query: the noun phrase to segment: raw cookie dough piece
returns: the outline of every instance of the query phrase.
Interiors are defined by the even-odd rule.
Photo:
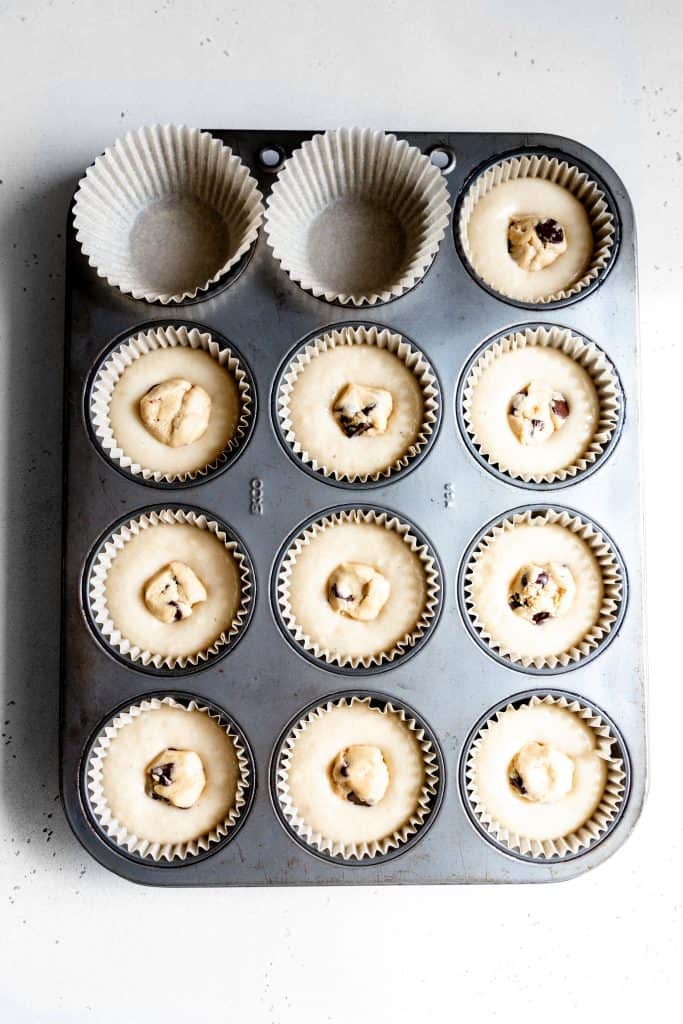
[[[534,741],[525,744],[517,753],[510,764],[509,777],[510,783],[514,790],[527,800],[536,803],[553,803],[561,799],[571,791],[574,779],[574,761],[555,747],[547,743]]]
[[[385,577],[370,565],[350,562],[339,565],[330,576],[328,586],[328,601],[333,610],[354,619],[368,621],[376,619],[388,599],[390,592],[390,583]]]
[[[335,790],[341,797],[359,806],[370,807],[380,802],[386,793],[389,783],[389,772],[381,750],[378,746],[360,744],[348,747],[340,751],[332,765],[332,777]]]
[[[540,625],[546,620],[563,615],[572,603],[575,592],[574,580],[571,572],[567,566],[557,562],[551,562],[542,565],[530,564],[523,566],[513,581],[510,592],[509,605],[515,614],[536,625]]]
[[[147,430],[159,441],[173,448],[192,444],[204,434],[208,426],[211,409],[211,398],[203,388],[183,378],[170,378],[152,387],[140,400],[140,416]]]
[[[169,623],[179,621],[192,615],[194,604],[207,600],[207,593],[205,587],[190,567],[178,560],[164,566],[153,576],[147,582],[144,593],[145,604],[150,612],[163,623]]]
[[[369,387],[349,382],[338,394],[333,407],[333,412],[342,431],[349,437],[357,437],[361,435],[374,436],[385,433],[393,407],[393,400],[390,392],[381,388]]]
[[[567,249],[566,234],[561,224],[553,218],[542,219],[536,214],[524,214],[511,219],[508,229],[508,249],[511,257],[523,270],[537,271],[552,265]]]
[[[170,747],[160,753],[147,767],[147,794],[155,799],[161,799],[178,808],[187,809],[196,804],[206,784],[206,777],[201,759],[197,753],[191,750],[181,750]]]
[[[561,392],[554,390],[542,381],[532,379],[525,387],[515,394],[511,402],[508,418],[508,422],[514,434],[522,445],[533,445],[545,442],[558,430],[563,426],[569,414],[569,405],[565,396]]]

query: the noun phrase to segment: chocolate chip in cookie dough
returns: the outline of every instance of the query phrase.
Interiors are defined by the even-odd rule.
[[[349,791],[347,795],[347,800],[355,805],[359,806],[368,807],[373,806],[366,801],[362,800],[354,791]],[[348,771],[346,774],[348,775]]]
[[[559,419],[566,419],[569,414],[569,409],[568,402],[563,398],[558,398],[553,400],[551,407],[553,414]]]
[[[532,622],[537,625],[540,625],[544,621],[550,618],[551,614],[546,611],[541,611],[534,614],[532,618]]]
[[[545,244],[558,244],[564,242],[564,231],[561,225],[553,218],[549,218],[538,222],[535,227],[536,234]]]
[[[518,791],[521,795],[525,795],[527,792],[522,779],[518,772],[512,770],[509,776],[509,781],[512,787]]]
[[[151,777],[155,783],[164,786],[170,786],[173,781],[173,777],[174,763],[170,762],[162,765],[157,766],[151,769],[150,773]]]

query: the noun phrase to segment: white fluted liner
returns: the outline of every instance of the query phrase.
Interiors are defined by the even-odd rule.
[[[156,668],[181,669],[204,662],[237,637],[245,627],[254,595],[254,582],[248,560],[236,541],[229,539],[218,523],[201,514],[188,510],[167,508],[160,511],[150,511],[128,521],[109,537],[92,565],[87,583],[92,614],[97,628],[107,644],[131,660],[144,666],[151,665]],[[187,524],[212,533],[221,541],[235,560],[240,581],[240,596],[239,605],[233,621],[228,629],[224,630],[208,648],[189,656],[164,656],[132,644],[117,628],[110,615],[106,599],[106,582],[109,571],[117,554],[132,537],[159,524]]]
[[[419,149],[379,130],[343,127],[312,137],[287,160],[279,174],[266,207],[265,232],[275,257],[292,280],[317,297],[353,306],[370,305],[399,296],[421,279],[436,255],[450,215],[447,188],[442,174]],[[309,231],[317,218],[339,201],[351,198],[362,201],[393,216],[405,234],[405,251],[399,266],[390,271],[379,286],[376,278],[366,286],[348,289],[320,278],[319,262],[309,248]],[[337,276],[342,280],[344,270],[340,268]],[[330,251],[335,247],[330,238]]]
[[[166,124],[143,127],[116,140],[86,171],[75,196],[74,215],[77,241],[100,277],[134,298],[166,304],[194,298],[226,274],[248,250],[257,237],[263,214],[263,201],[255,180],[237,155],[208,133],[186,127]],[[131,233],[140,214],[159,201],[169,201],[169,216],[174,200],[195,199],[225,226],[228,241],[226,250],[208,278],[192,279],[192,267],[183,288],[172,294],[156,286],[136,263],[131,250]]]
[[[205,851],[228,834],[240,817],[246,803],[248,789],[253,783],[250,760],[239,736],[223,717],[194,700],[184,705],[169,696],[162,698],[151,698],[131,706],[114,717],[103,729],[92,748],[86,769],[88,794],[92,811],[99,824],[113,842],[123,849],[154,861],[179,859],[185,860]],[[153,842],[129,832],[125,825],[114,817],[107,802],[102,783],[103,765],[110,747],[118,733],[142,714],[159,709],[165,706],[182,709],[190,713],[205,713],[221,726],[233,742],[239,771],[234,801],[227,817],[206,834],[186,842],[176,844]]]
[[[340,511],[322,518],[310,524],[293,540],[282,561],[277,580],[277,607],[282,620],[291,636],[308,652],[329,664],[341,667],[368,668],[397,660],[417,643],[427,632],[439,610],[441,598],[441,588],[439,574],[434,556],[426,544],[420,542],[409,525],[395,516],[383,511],[352,509]],[[392,648],[364,656],[352,656],[323,647],[305,632],[297,621],[290,602],[290,582],[298,555],[320,532],[343,523],[366,523],[381,526],[398,534],[421,561],[425,573],[426,593],[424,608],[412,631],[395,644]]]
[[[193,328],[167,326],[152,329],[129,338],[112,352],[98,372],[93,385],[89,410],[91,421],[100,446],[109,458],[134,475],[156,482],[181,482],[198,479],[218,469],[240,445],[250,426],[253,415],[254,398],[248,376],[239,360],[229,347],[221,347],[209,333]],[[223,451],[211,462],[191,472],[173,473],[159,471],[150,466],[143,466],[136,462],[122,449],[114,435],[109,415],[110,404],[114,388],[127,368],[138,359],[150,352],[183,347],[204,351],[235,378],[240,398],[240,414],[234,434]]]
[[[465,572],[464,589],[468,615],[480,638],[499,655],[525,667],[556,669],[577,662],[592,652],[606,638],[616,620],[620,604],[623,598],[624,582],[614,550],[604,535],[589,522],[564,510],[548,508],[544,513],[527,510],[504,519],[493,527],[480,541],[472,554]],[[529,657],[522,652],[511,650],[489,631],[478,617],[476,603],[472,596],[472,586],[478,563],[484,552],[503,533],[523,524],[538,528],[548,524],[559,524],[582,538],[592,552],[602,574],[603,592],[601,607],[597,620],[580,642],[557,655]]]
[[[603,352],[594,344],[572,333],[569,329],[551,326],[513,331],[484,350],[470,371],[463,392],[463,415],[470,438],[491,464],[512,478],[534,483],[562,481],[578,476],[600,457],[609,443],[617,426],[621,410],[621,389],[613,368]],[[491,363],[505,354],[529,346],[555,348],[574,360],[590,375],[596,390],[600,408],[599,419],[593,436],[581,456],[570,465],[546,474],[516,473],[482,446],[471,422],[472,403],[478,382]]]
[[[610,262],[616,238],[616,226],[603,191],[584,171],[566,161],[545,155],[534,154],[521,156],[501,161],[490,167],[475,179],[468,189],[461,206],[457,228],[459,241],[466,258],[477,274],[479,270],[472,259],[468,229],[471,216],[477,202],[499,184],[520,178],[541,178],[566,188],[584,207],[592,227],[594,248],[591,261],[581,278],[566,288],[545,296],[537,301],[527,300],[530,304],[541,304],[569,299],[578,294],[595,280]],[[515,297],[496,289],[504,297]],[[482,277],[485,283],[491,287],[491,283]]]
[[[277,797],[287,821],[305,843],[322,852],[348,860],[367,860],[395,849],[403,844],[422,827],[432,810],[433,801],[441,782],[437,755],[431,740],[426,736],[425,732],[400,704],[388,701],[383,709],[376,709],[378,714],[396,715],[414,735],[422,750],[424,769],[424,779],[415,810],[404,826],[389,835],[378,840],[360,843],[347,843],[331,839],[312,829],[301,816],[292,800],[288,779],[292,756],[297,740],[310,724],[334,709],[340,707],[351,707],[357,704],[371,706],[371,697],[347,696],[321,704],[310,711],[292,729],[284,740],[279,759],[276,782]]]
[[[483,734],[506,714],[517,709],[512,703],[498,711],[486,722],[473,742],[467,755],[466,776],[467,797],[479,822],[495,840],[512,850],[542,861],[551,858],[561,858],[579,853],[592,845],[604,834],[619,811],[625,792],[625,774],[623,760],[613,755],[614,737],[608,724],[591,708],[576,700],[570,701],[565,697],[546,695],[533,697],[517,707],[532,707],[541,704],[558,706],[575,714],[595,732],[597,755],[607,763],[607,778],[604,792],[594,813],[580,828],[560,838],[543,840],[529,838],[509,829],[491,815],[479,797],[476,758]]]
[[[381,330],[373,327],[348,327],[330,332],[315,339],[296,355],[283,375],[277,398],[278,417],[283,436],[293,451],[305,464],[329,477],[350,483],[376,481],[393,476],[405,468],[427,445],[436,427],[439,407],[439,389],[435,374],[426,358],[401,336],[385,328]],[[340,346],[373,345],[392,353],[414,374],[421,388],[423,400],[423,420],[417,435],[403,455],[388,466],[376,472],[349,475],[323,464],[311,456],[298,440],[291,421],[290,399],[298,377],[312,361],[327,352]]]

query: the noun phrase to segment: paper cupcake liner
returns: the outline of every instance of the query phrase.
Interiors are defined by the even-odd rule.
[[[167,696],[162,698],[149,698],[131,706],[119,713],[103,728],[91,749],[86,766],[86,783],[90,809],[99,826],[115,845],[131,853],[155,861],[185,860],[206,851],[233,831],[238,821],[247,810],[247,793],[253,782],[253,772],[250,758],[240,736],[229,721],[214,710],[193,700],[186,704]],[[110,746],[118,733],[143,713],[165,706],[207,714],[224,728],[234,745],[239,771],[234,802],[229,814],[208,833],[191,840],[176,844],[151,841],[129,832],[124,824],[114,817],[107,802],[102,783],[103,765]]]
[[[620,811],[626,792],[626,776],[623,759],[613,756],[612,749],[617,740],[610,727],[596,711],[579,700],[540,694],[520,703],[511,703],[495,712],[479,731],[466,754],[466,797],[481,828],[498,843],[531,859],[544,860],[574,856],[592,846],[605,834]],[[540,840],[523,836],[507,828],[490,814],[479,796],[477,784],[476,753],[481,744],[483,735],[492,723],[501,719],[504,714],[522,707],[532,707],[540,704],[555,705],[579,716],[595,733],[597,755],[607,763],[607,779],[602,797],[592,816],[578,829],[558,839]]]
[[[548,508],[542,511],[530,509],[507,516],[493,526],[479,542],[471,555],[464,574],[464,591],[466,611],[479,641],[501,657],[526,668],[553,670],[564,668],[587,657],[604,643],[618,617],[619,610],[624,598],[625,581],[614,548],[598,528],[580,516],[565,509]],[[582,538],[590,549],[602,572],[603,596],[598,619],[579,643],[558,654],[531,657],[510,649],[489,632],[478,616],[475,603],[472,597],[472,588],[477,565],[484,552],[501,534],[523,524],[538,527],[548,524],[559,524]]]
[[[388,700],[380,713],[397,715],[414,734],[423,751],[425,775],[417,806],[407,823],[391,834],[381,839],[359,843],[347,843],[329,838],[312,829],[299,814],[292,800],[288,780],[292,756],[297,740],[310,724],[337,707],[351,707],[357,704],[371,705],[373,698],[369,696],[361,697],[351,695],[326,701],[309,711],[289,732],[283,742],[279,753],[276,777],[276,795],[284,817],[303,843],[323,853],[349,861],[369,860],[399,848],[421,829],[434,808],[434,800],[442,782],[437,754],[434,745],[423,729],[399,703]]]
[[[263,214],[262,196],[247,168],[231,150],[209,134],[186,126],[155,125],[141,128],[118,140],[86,170],[75,196],[74,221],[77,239],[90,264],[107,283],[138,299],[165,304],[193,299],[225,275],[248,250],[257,237]],[[171,293],[146,279],[131,251],[131,234],[140,213],[160,202],[176,203],[194,199],[201,209],[208,211],[223,223],[228,238],[227,253],[222,253],[212,274],[207,278],[194,279],[191,269],[182,290]]]
[[[183,669],[201,664],[219,653],[226,645],[233,644],[248,624],[254,597],[254,581],[249,559],[236,540],[230,538],[221,525],[204,514],[190,510],[166,508],[160,511],[150,510],[128,521],[116,529],[102,545],[90,568],[86,584],[89,598],[91,615],[96,629],[106,644],[134,663],[157,669]],[[153,528],[161,524],[188,524],[214,534],[232,555],[237,565],[241,589],[239,605],[230,628],[223,631],[209,647],[189,656],[168,656],[143,649],[131,643],[117,628],[110,615],[106,599],[106,582],[109,571],[117,554],[127,542],[144,530]]]
[[[292,540],[277,570],[276,589],[276,603],[277,611],[287,633],[301,648],[315,659],[340,668],[368,669],[397,661],[416,645],[431,630],[440,609],[441,595],[441,576],[434,552],[413,533],[412,527],[393,514],[382,510],[353,508],[341,510],[310,523]],[[291,606],[289,594],[291,576],[298,556],[311,540],[325,530],[343,523],[360,523],[376,524],[397,533],[419,558],[425,571],[426,593],[424,608],[414,628],[391,648],[365,656],[352,656],[329,650],[305,633],[297,621]]]
[[[423,354],[400,335],[387,329],[360,326],[337,329],[316,338],[298,351],[283,374],[277,396],[277,413],[279,426],[284,440],[298,458],[313,470],[340,482],[357,483],[377,482],[395,476],[407,467],[429,444],[438,425],[440,406],[439,385],[433,369]],[[406,452],[385,468],[373,473],[346,474],[324,465],[310,455],[297,439],[290,416],[290,400],[298,377],[315,358],[337,347],[355,345],[375,346],[392,353],[414,374],[421,388],[423,399],[423,420],[417,436]]]
[[[209,332],[183,326],[168,326],[157,327],[128,338],[112,351],[97,371],[90,394],[89,407],[90,421],[99,446],[108,458],[132,475],[156,483],[183,483],[211,475],[229,460],[243,444],[252,424],[254,408],[254,396],[250,379],[240,360],[229,347],[221,347]],[[110,403],[114,389],[126,369],[138,359],[153,351],[183,347],[204,351],[222,367],[232,374],[238,387],[241,409],[234,434],[224,449],[213,461],[192,471],[177,473],[162,472],[135,462],[120,446],[114,434],[109,415]]]
[[[497,185],[520,178],[542,178],[564,187],[585,207],[593,231],[594,247],[592,259],[582,277],[570,286],[537,300],[525,300],[519,304],[531,306],[570,300],[598,279],[610,264],[617,238],[616,223],[604,191],[586,172],[568,162],[548,155],[526,154],[503,160],[493,165],[478,175],[465,194],[460,207],[457,229],[460,246],[468,263],[478,278],[499,295],[517,301],[514,297],[496,288],[480,274],[472,259],[468,233],[470,219],[477,202]]]
[[[450,213],[447,188],[442,174],[420,150],[405,141],[379,131],[354,127],[338,129],[314,136],[286,161],[275,183],[266,208],[265,231],[274,255],[291,279],[318,298],[356,306],[385,302],[402,294],[422,278],[437,253]],[[329,211],[336,202],[349,198],[368,203],[396,218],[405,233],[405,254],[400,266],[378,287],[376,273],[366,287],[342,285],[344,268],[339,271],[340,282],[334,286],[319,277],[319,261],[309,252],[309,233],[312,225],[323,211]],[[334,254],[335,240],[330,237],[329,252]]]
[[[518,328],[485,348],[469,371],[462,395],[463,419],[470,439],[486,462],[511,478],[534,483],[558,483],[577,476],[603,456],[618,426],[623,407],[621,387],[614,368],[603,351],[593,343],[567,329],[556,326]],[[588,373],[596,389],[600,408],[599,418],[592,438],[583,453],[570,465],[546,474],[516,473],[484,448],[473,427],[471,420],[472,401],[477,384],[490,365],[504,354],[521,349],[528,346],[553,348],[569,356]]]

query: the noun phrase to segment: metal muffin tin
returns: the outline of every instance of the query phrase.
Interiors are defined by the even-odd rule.
[[[637,300],[634,213],[622,182],[601,157],[572,140],[541,134],[399,132],[424,152],[444,153],[451,207],[456,207],[466,183],[491,162],[523,150],[559,153],[590,171],[604,185],[616,215],[618,240],[613,261],[596,285],[561,305],[523,307],[492,294],[462,261],[450,226],[423,281],[396,300],[364,310],[328,304],[303,291],[278,267],[262,231],[253,248],[222,282],[183,307],[150,305],[127,297],[100,280],[77,246],[69,214],[66,290],[64,565],[61,694],[61,792],[67,818],[83,846],[104,866],[130,880],[156,885],[388,884],[539,882],[566,879],[598,866],[624,842],[639,816],[647,784],[638,403]],[[508,855],[482,836],[462,806],[458,781],[463,745],[483,714],[520,691],[520,673],[481,650],[465,627],[459,610],[458,577],[467,546],[486,524],[519,505],[539,505],[568,506],[603,525],[624,559],[630,595],[610,643],[572,669],[571,691],[606,711],[617,727],[630,764],[630,786],[617,823],[600,842],[578,857],[539,863]],[[254,757],[256,781],[253,803],[238,832],[209,853],[168,868],[111,846],[88,814],[83,768],[93,734],[120,706],[160,693],[160,676],[121,662],[97,641],[90,626],[83,587],[85,567],[99,540],[117,522],[159,504],[172,508],[195,506],[231,526],[252,558],[256,583],[253,617],[239,642],[226,655],[192,673],[172,672],[162,693],[213,703],[241,725]],[[413,708],[432,729],[445,763],[437,802],[415,840],[391,856],[353,864],[319,856],[293,839],[273,807],[270,776],[283,732],[294,716],[334,692],[376,692],[368,676],[314,664],[280,634],[271,596],[272,573],[284,541],[306,522],[337,505],[380,506],[417,525],[434,546],[444,577],[440,619],[421,648],[381,672],[381,695]],[[88,383],[104,352],[124,336],[163,323],[191,323],[217,334],[243,356],[254,377],[258,410],[252,436],[227,468],[187,487],[157,486],[120,472],[99,453],[88,428]],[[484,342],[527,322],[566,326],[594,341],[611,359],[623,384],[625,412],[619,438],[592,471],[542,492],[488,471],[472,454],[459,431],[454,403],[462,370]],[[403,472],[370,488],[327,480],[286,455],[272,415],[273,392],[284,358],[312,335],[359,322],[385,326],[413,341],[432,364],[441,386],[441,424],[426,452]],[[312,132],[212,131],[243,158],[267,197],[278,170],[258,160],[266,149],[289,156]],[[528,673],[530,688],[544,688],[538,673]],[[552,674],[547,675],[547,692],[557,693]]]

